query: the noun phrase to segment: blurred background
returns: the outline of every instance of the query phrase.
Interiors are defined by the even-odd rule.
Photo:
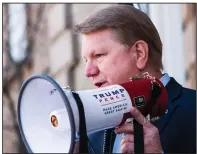
[[[20,88],[25,79],[26,79],[33,74],[44,73],[54,78],[60,85],[65,86],[69,85],[73,90],[83,90],[93,88],[93,86],[90,81],[85,78],[84,73],[84,65],[80,58],[80,35],[74,35],[72,32],[72,27],[81,21],[90,13],[101,8],[117,4],[49,4],[45,3],[39,4],[4,4],[3,5],[3,153],[16,153],[27,152],[21,140],[18,127],[17,114],[17,101]],[[172,76],[182,85],[189,88],[196,89],[196,4],[133,4],[131,3],[127,5],[133,5],[148,14],[159,31],[163,44],[163,58],[164,72],[168,72],[170,76]]]

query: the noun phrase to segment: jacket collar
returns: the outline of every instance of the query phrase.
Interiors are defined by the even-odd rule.
[[[178,82],[177,83],[175,79],[171,77],[169,82],[166,86],[166,88],[168,93],[168,97],[169,103],[173,103],[176,98],[179,97],[179,96],[181,92],[182,87]]]
[[[161,134],[165,128],[165,127],[168,123],[170,118],[173,114],[177,108],[179,106],[178,101],[174,101],[180,96],[182,87],[178,82],[177,83],[175,79],[171,77],[169,82],[166,86],[167,91],[168,95],[168,108],[166,114],[164,116],[160,117],[160,119],[154,123],[157,127],[159,130],[160,134],[161,136]]]

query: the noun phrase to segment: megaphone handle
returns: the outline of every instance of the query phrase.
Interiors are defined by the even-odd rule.
[[[144,153],[144,139],[143,126],[140,124],[134,119],[133,121],[134,133],[134,152],[137,153]]]
[[[74,92],[73,91],[73,95],[77,103],[76,102],[79,112],[79,133],[80,137],[79,144],[79,153],[88,153],[88,139],[86,126],[85,115],[83,104],[78,94]]]
[[[134,131],[134,152],[137,153],[144,153],[144,141],[143,126],[140,124],[134,119],[133,121]],[[153,79],[152,86],[152,90],[150,103],[154,104],[154,103],[158,97],[161,93],[161,89],[162,90],[158,83],[154,80]],[[148,111],[150,110],[149,108],[153,106],[151,105],[150,105],[144,110]]]
[[[104,133],[103,150],[103,153],[112,153],[112,147],[114,146],[112,146],[114,142],[115,138],[114,128],[112,128],[105,130]]]

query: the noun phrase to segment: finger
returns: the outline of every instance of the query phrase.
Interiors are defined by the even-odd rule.
[[[134,143],[134,135],[132,134],[127,134],[122,138],[121,142],[121,146],[122,145],[127,142],[131,142]]]
[[[130,142],[127,142],[122,145],[121,146],[121,153],[134,153],[134,143]]]
[[[136,121],[140,124],[146,127],[152,127],[152,125],[141,113],[137,108],[133,107],[132,107],[130,111],[131,114]]]
[[[131,123],[128,123],[124,124],[119,127],[115,129],[115,133],[117,134],[126,133],[133,133],[133,124]]]

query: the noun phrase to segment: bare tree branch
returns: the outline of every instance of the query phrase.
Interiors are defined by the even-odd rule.
[[[12,64],[9,58],[8,61],[3,69],[3,72],[7,74],[6,77],[4,74],[3,83],[3,91],[4,95],[8,98],[8,108],[9,108],[11,112],[11,116],[13,120],[13,126],[12,128],[7,125],[5,126],[4,124],[3,128],[11,131],[15,131],[19,141],[20,141],[18,146],[20,147],[19,152],[27,152],[25,151],[23,143],[22,143],[17,120],[17,112],[15,109],[15,100],[13,100],[10,94],[12,91],[12,89],[8,89],[11,87],[12,81],[16,80],[20,83],[19,84],[22,82],[21,75],[21,68],[10,69],[14,66],[13,62]],[[31,47],[30,51],[31,50],[33,51],[38,34],[40,30],[41,24],[44,16],[45,6],[47,4],[40,4],[37,12],[36,13],[36,20],[34,24],[33,22],[33,26],[31,23],[27,25],[26,29],[24,29],[24,33],[26,30],[29,34],[30,38],[29,42],[28,42]],[[4,31],[4,34],[7,34],[8,37],[8,29],[5,28],[6,27],[8,27],[8,23],[9,19],[7,5],[8,4],[2,6],[6,9],[4,12],[7,12],[7,15],[3,17],[6,18],[4,21],[3,25],[4,27],[6,31]],[[4,39],[5,51],[3,51],[8,53],[9,47],[9,38],[5,36],[4,35]],[[28,10],[29,11],[27,15],[27,20],[30,20],[31,16],[30,11]],[[32,4],[25,4],[28,6],[27,9],[30,9],[30,8]]]
[[[27,30],[29,34],[30,40],[29,38],[29,42],[28,42],[31,47],[30,46],[30,50],[32,50],[33,51],[37,37],[38,34],[40,30],[40,26],[44,16],[44,13],[46,4],[40,4],[40,5],[36,14],[36,19],[37,19],[35,23],[34,22],[32,26],[32,24],[28,24],[26,29],[23,30],[25,31]],[[4,83],[8,83],[12,82],[15,78],[17,72],[12,70],[8,69],[7,70],[3,69],[3,72],[7,72],[7,74],[10,74],[9,71],[13,72],[11,74],[10,76],[7,76],[7,81],[5,80],[3,80]],[[10,65],[5,67],[7,68],[13,68],[12,64],[9,62],[8,62],[9,64],[7,65]],[[9,39],[5,39],[7,40],[3,40],[5,41],[5,45],[8,46],[9,42]],[[28,21],[31,16],[31,12],[28,10],[29,11],[28,14]],[[34,5],[32,4],[25,4],[29,6],[26,8],[30,9],[31,5]],[[7,46],[6,48],[7,50],[4,52],[8,52],[8,48]],[[6,21],[7,22],[8,20],[8,16]],[[8,85],[6,84],[5,84],[6,86]]]

